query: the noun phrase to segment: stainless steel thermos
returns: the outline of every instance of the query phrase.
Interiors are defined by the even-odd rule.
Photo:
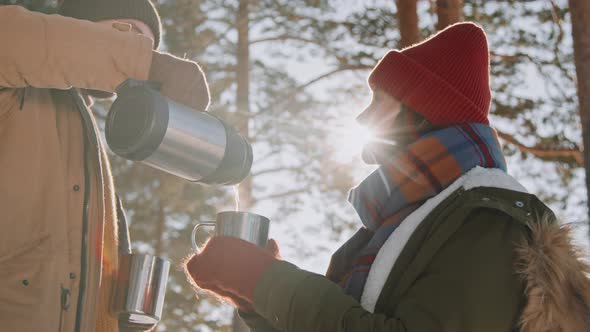
[[[163,96],[150,82],[131,80],[127,80],[117,90],[117,97],[108,114],[105,129],[106,140],[111,150],[118,155],[129,160],[139,161],[190,181],[208,184],[227,185],[238,183],[248,175],[252,164],[252,149],[248,141],[240,135],[228,124],[207,112],[192,109]]]

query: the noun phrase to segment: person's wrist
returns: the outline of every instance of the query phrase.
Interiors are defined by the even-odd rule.
[[[254,297],[255,291],[263,275],[267,272],[274,261],[278,261],[274,257],[270,255],[265,252],[265,253],[257,256],[251,260],[252,264],[252,268],[245,279],[244,288],[239,290],[239,294],[245,297],[246,300],[251,303],[254,303]]]
[[[271,252],[243,240],[230,237],[219,236],[211,239],[200,254],[189,259],[186,266],[188,272],[199,287],[217,290],[224,290],[245,303],[252,303],[255,289],[260,278],[267,270],[276,258]]]

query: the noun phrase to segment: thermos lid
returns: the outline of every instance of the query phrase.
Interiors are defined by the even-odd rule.
[[[168,126],[169,114],[168,104],[163,96],[153,88],[154,83],[134,80],[127,80],[117,88],[117,98],[113,103],[107,117],[105,128],[105,134],[108,145],[114,153],[129,160],[142,161],[148,157],[158,148],[164,137]]]

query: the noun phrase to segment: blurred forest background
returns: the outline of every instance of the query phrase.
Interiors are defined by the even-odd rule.
[[[271,235],[280,242],[283,257],[307,269],[323,273],[332,253],[360,224],[346,200],[347,191],[371,170],[358,159],[360,149],[350,129],[355,117],[369,101],[370,95],[366,80],[369,71],[389,49],[408,46],[453,23],[465,20],[473,21],[484,27],[489,37],[492,88],[491,123],[499,131],[508,160],[509,172],[552,207],[563,221],[574,224],[581,243],[586,243],[588,218],[585,159],[582,148],[590,123],[588,111],[590,96],[590,62],[590,33],[583,23],[583,17],[590,18],[590,4],[585,0],[540,0],[527,1],[488,0],[157,0],[156,4],[162,18],[164,33],[162,49],[199,62],[208,76],[212,98],[210,112],[233,123],[253,144],[255,157],[251,176],[239,186],[242,209],[264,214],[272,219]],[[112,156],[116,184],[131,221],[131,235],[135,251],[167,256],[177,264],[190,252],[190,232],[197,220],[211,220],[217,211],[233,209],[233,188],[207,187],[178,180],[159,171]],[[202,294],[195,295],[179,270],[173,270],[169,282],[164,317],[157,331],[243,331],[234,321],[232,308]],[[49,13],[55,12],[55,0],[5,0]],[[101,101],[94,107],[98,119],[104,118],[109,105]],[[582,97],[578,98],[576,64]]]

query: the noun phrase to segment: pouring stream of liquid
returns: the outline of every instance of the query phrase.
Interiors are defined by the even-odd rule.
[[[239,211],[240,202],[239,193],[239,186],[237,183],[234,187],[233,185],[234,196],[235,206],[235,211]]]

